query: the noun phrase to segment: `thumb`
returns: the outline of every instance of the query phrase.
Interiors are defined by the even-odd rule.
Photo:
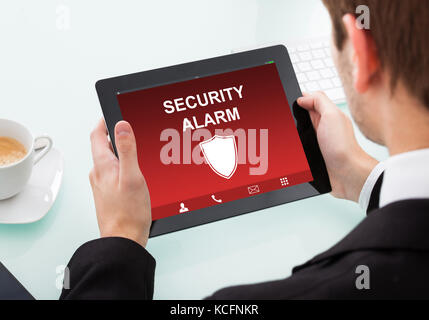
[[[118,153],[120,170],[120,179],[126,179],[133,178],[140,171],[138,163],[137,154],[137,150],[135,137],[131,125],[125,121],[121,121],[116,124],[115,129],[115,140]]]
[[[314,111],[322,115],[323,114],[336,107],[323,92],[315,92],[310,94],[306,93],[305,92],[303,97],[298,98],[297,102],[300,106],[309,111]]]

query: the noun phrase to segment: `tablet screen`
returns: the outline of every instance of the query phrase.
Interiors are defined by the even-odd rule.
[[[146,179],[150,193],[153,220],[181,214],[192,214],[192,211],[296,185],[313,181],[309,165],[303,149],[275,62],[271,61],[263,65],[172,83],[126,92],[119,93],[117,97],[123,119],[131,123],[136,136],[140,167]]]

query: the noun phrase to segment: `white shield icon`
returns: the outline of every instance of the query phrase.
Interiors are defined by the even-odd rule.
[[[199,144],[205,158],[210,167],[215,173],[224,178],[229,179],[232,177],[236,170],[237,166],[237,149],[235,140],[235,136],[222,136],[214,135],[211,139],[204,141]]]

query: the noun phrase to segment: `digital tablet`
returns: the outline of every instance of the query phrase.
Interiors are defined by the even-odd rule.
[[[150,235],[155,236],[223,219],[293,201],[326,193],[331,191],[328,175],[308,113],[297,105],[296,100],[302,95],[286,48],[280,45],[270,47],[101,80],[96,83],[96,88],[108,130],[115,153],[114,127],[119,120],[126,120],[132,125],[137,142],[139,164],[147,182],[151,199],[153,221]]]
[[[22,285],[9,271],[0,261],[0,300],[34,300],[34,298]]]

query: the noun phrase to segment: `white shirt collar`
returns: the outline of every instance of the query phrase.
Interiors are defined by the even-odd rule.
[[[372,192],[376,183],[380,176],[385,170],[386,165],[384,161],[380,161],[376,166],[371,172],[369,176],[368,176],[364,185],[361,191],[360,196],[358,202],[361,208],[365,211],[367,211]]]
[[[425,199],[429,198],[429,148],[427,149],[417,150],[393,156],[386,160],[383,181],[380,194],[379,208],[383,207],[391,203],[408,199]]]

